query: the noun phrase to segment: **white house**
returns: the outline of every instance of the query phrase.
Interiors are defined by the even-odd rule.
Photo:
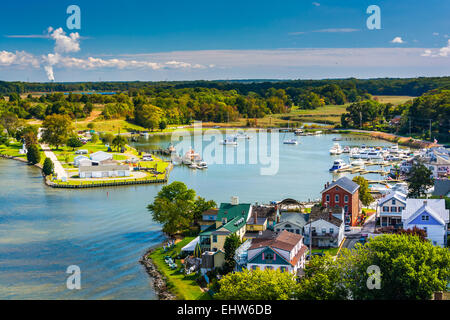
[[[79,166],[81,161],[85,160],[90,162],[92,161],[87,157],[83,155],[79,155],[74,157],[74,166]]]
[[[92,178],[113,177],[125,177],[131,175],[130,171],[130,167],[128,165],[112,164],[105,165],[83,166],[79,166],[78,171],[79,169],[79,178]]]
[[[281,212],[280,222],[275,225],[273,229],[277,232],[280,232],[284,230],[294,233],[303,235],[303,229],[305,225],[308,221],[309,215],[307,214],[296,212]]]
[[[269,239],[253,239],[251,244],[247,251],[247,270],[262,269],[275,269],[296,274],[299,270],[304,268],[306,259],[307,248],[303,243],[303,236],[286,231],[282,231],[277,237]]]
[[[449,220],[449,211],[445,207],[445,199],[407,199],[405,210],[402,211],[402,220],[404,229],[411,229],[415,227],[423,229],[427,232],[427,238],[435,245],[442,246],[446,246]]]
[[[94,153],[93,152],[90,156],[90,159],[95,162],[99,162],[107,160],[111,160],[113,159],[113,155],[110,153],[108,153],[103,151],[99,151]]]
[[[310,220],[304,227],[305,244],[310,244],[310,234],[312,239],[312,246],[317,247],[338,247],[342,241],[344,236],[345,223],[344,222],[344,212],[341,207],[339,213],[336,208],[322,208],[318,206],[311,207]]]
[[[387,226],[398,226],[402,221],[402,211],[405,209],[406,205],[407,196],[403,193],[398,191],[392,191],[384,197],[378,201],[378,210],[380,219],[380,223],[382,227]]]

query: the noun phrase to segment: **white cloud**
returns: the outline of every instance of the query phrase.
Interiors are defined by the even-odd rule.
[[[317,7],[320,6],[320,3],[316,2],[312,2],[313,5]]]
[[[438,32],[434,32],[433,35],[435,36],[439,36],[439,33]]]
[[[391,43],[401,44],[404,43],[404,42],[401,37],[395,37],[392,41],[391,39]]]
[[[447,45],[439,49],[439,51],[435,52],[434,52],[430,49],[426,49],[422,55],[422,56],[427,57],[448,57],[450,54],[450,38],[447,42]]]
[[[62,28],[54,29],[52,27],[48,27],[48,32],[51,38],[55,40],[55,44],[54,51],[57,53],[65,53],[76,52],[80,51],[80,43],[79,45],[80,36],[78,32],[70,33],[68,37]]]
[[[289,35],[298,35],[305,34],[310,32],[317,33],[344,33],[355,32],[360,31],[360,29],[348,28],[329,28],[327,29],[322,29],[310,31],[309,32],[305,31],[293,32],[289,33]]]
[[[35,67],[35,68],[39,67],[39,60],[32,55],[24,51],[16,51],[15,53],[6,51],[0,51],[0,66],[7,66],[16,65],[24,67],[29,66]]]

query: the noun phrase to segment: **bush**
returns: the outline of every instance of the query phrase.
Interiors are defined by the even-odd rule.
[[[39,163],[41,159],[41,155],[38,147],[35,143],[28,148],[27,155],[27,159],[29,163],[35,165],[33,164]]]
[[[51,159],[49,158],[45,158],[43,168],[43,172],[45,176],[52,174],[54,169],[54,165]]]

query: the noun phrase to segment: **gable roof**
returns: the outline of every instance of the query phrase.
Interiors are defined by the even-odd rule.
[[[380,206],[384,204],[386,202],[394,198],[403,203],[404,204],[406,204],[407,196],[404,194],[398,191],[395,191],[391,192],[384,197],[380,199],[379,199],[378,203]]]
[[[271,247],[280,249],[286,251],[291,251],[303,238],[303,236],[296,234],[284,230],[275,237],[276,238],[270,239],[256,239],[252,240],[252,243],[249,250],[255,249],[263,247]]]
[[[282,212],[281,215],[280,221],[276,226],[281,224],[284,223],[289,223],[294,224],[300,227],[302,227],[307,224],[309,218],[309,214],[305,214],[296,212]]]
[[[310,217],[311,223],[319,220],[323,220],[328,222],[338,227],[342,225],[343,221],[340,219],[334,216],[333,213],[342,213],[343,208],[339,207],[335,208],[327,207],[313,206],[311,209]]]
[[[347,177],[343,177],[333,182],[322,191],[322,193],[327,191],[331,189],[336,186],[338,186],[352,194],[356,192],[359,188],[359,185],[348,178]]]
[[[442,224],[449,223],[449,211],[445,207],[445,199],[407,199],[406,208],[402,212],[402,220],[407,224],[411,222],[415,218],[421,214],[425,211],[434,217],[438,221]]]

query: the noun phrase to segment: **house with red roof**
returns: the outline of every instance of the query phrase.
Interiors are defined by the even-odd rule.
[[[297,274],[298,271],[304,268],[308,249],[303,243],[303,236],[299,234],[295,234],[284,230],[275,237],[268,239],[253,239],[247,253],[247,270],[262,269],[272,269]]]

